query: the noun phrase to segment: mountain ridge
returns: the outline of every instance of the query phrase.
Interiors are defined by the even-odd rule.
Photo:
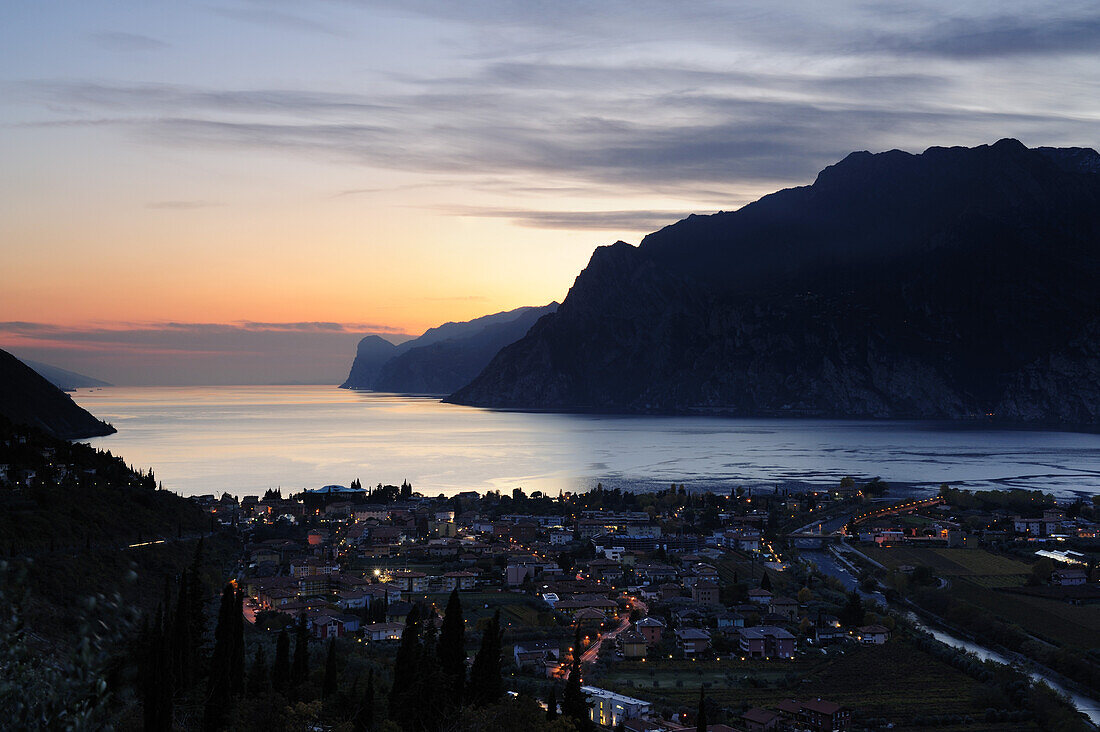
[[[111,434],[116,431],[113,427],[97,419],[74,402],[71,397],[7,351],[0,350],[0,414],[15,424],[26,425],[40,429],[52,436],[65,439],[80,439]]]
[[[1100,178],[1096,152],[1083,148],[1030,150],[1014,139],[974,148],[930,148],[921,154],[855,152],[823,170],[812,184],[772,193],[736,211],[689,217],[645,237],[637,248],[621,242],[597,249],[556,313],[539,321],[524,338],[502,350],[476,379],[446,399],[455,403],[500,408],[890,418],[957,419],[991,416],[1013,422],[1094,424],[1100,422],[1100,367],[1093,362],[1100,324]]]

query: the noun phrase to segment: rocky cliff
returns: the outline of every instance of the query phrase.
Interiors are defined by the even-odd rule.
[[[1013,139],[992,145],[973,148],[931,148],[922,154],[857,152],[821,172],[812,185],[780,191],[734,212],[690,217],[646,237],[637,248],[620,242],[597,250],[556,313],[540,320],[523,339],[502,350],[473,382],[448,398],[456,403],[509,408],[953,419],[990,416],[1015,422],[1100,424],[1100,158],[1092,149],[1028,149]]]

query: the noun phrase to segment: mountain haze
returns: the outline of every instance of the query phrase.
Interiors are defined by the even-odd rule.
[[[112,386],[109,383],[92,377],[49,364],[25,359],[20,359],[26,364],[61,390],[68,391],[80,388],[90,388]]]
[[[52,436],[67,439],[79,439],[110,434],[116,431],[113,427],[97,419],[74,402],[71,398],[42,376],[6,351],[0,350],[0,414],[15,424],[31,426],[42,430]]]
[[[736,211],[688,218],[647,236],[637,248],[621,242],[597,249],[556,313],[539,321],[523,339],[505,348],[472,383],[449,397],[452,402],[488,407],[895,418],[962,418],[989,416],[1015,422],[1097,424],[1100,412],[1100,155],[1087,148],[1030,150],[1014,139],[974,148],[930,148],[922,154],[856,152],[822,171],[812,185],[778,191]]]
[[[540,307],[525,307],[481,317],[465,322],[450,322],[428,330],[419,337],[395,346],[377,336],[368,336],[361,341],[348,379],[341,387],[406,393],[447,394],[470,382],[489,362],[501,348],[521,338],[540,317],[555,310],[558,303]]]

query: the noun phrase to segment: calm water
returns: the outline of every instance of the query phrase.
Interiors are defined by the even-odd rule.
[[[999,430],[928,423],[582,415],[499,412],[443,404],[428,398],[352,392],[328,386],[250,387],[115,387],[75,392],[76,401],[117,428],[118,434],[89,441],[122,456],[136,467],[152,467],[165,486],[187,495],[226,491],[238,495],[257,494],[274,487],[296,490],[360,478],[364,484],[411,482],[416,490],[429,494],[521,487],[527,490],[587,489],[600,480],[605,486],[648,487],[679,483],[702,487],[769,486],[778,483],[832,484],[844,476],[881,476],[889,482],[934,487],[945,481],[957,486],[1037,488],[1062,495],[1100,493],[1100,435],[1049,431]]]

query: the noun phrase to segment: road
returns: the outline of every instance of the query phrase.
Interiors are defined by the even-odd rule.
[[[629,611],[622,619],[619,625],[613,630],[603,634],[582,654],[581,659],[582,663],[592,663],[596,661],[598,657],[599,651],[604,641],[612,641],[621,633],[628,629],[631,624]],[[637,598],[631,597],[628,603],[628,610],[635,609],[639,610],[644,617],[648,612],[648,607],[643,601]]]

